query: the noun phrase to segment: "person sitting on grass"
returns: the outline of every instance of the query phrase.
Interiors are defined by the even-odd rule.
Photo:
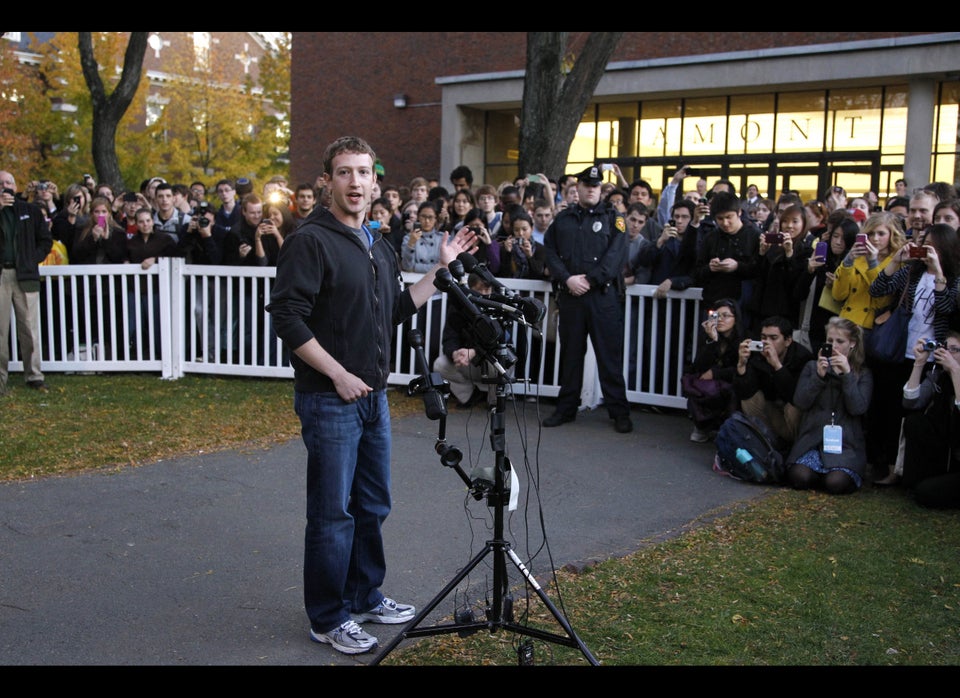
[[[860,489],[866,468],[866,444],[863,420],[871,400],[873,384],[872,372],[864,364],[865,356],[862,338],[862,328],[851,320],[835,316],[828,321],[826,328],[827,340],[816,358],[807,363],[797,383],[794,402],[802,415],[797,438],[787,458],[787,480],[794,489],[820,489],[832,494],[850,494]]]

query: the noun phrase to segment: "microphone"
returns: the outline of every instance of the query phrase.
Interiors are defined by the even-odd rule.
[[[475,347],[480,353],[488,353],[496,349],[502,334],[502,329],[497,321],[483,314],[477,306],[471,301],[458,283],[454,280],[448,268],[441,267],[436,271],[434,282],[435,287],[447,293],[449,297],[453,299],[467,315],[470,322],[470,328],[472,337],[479,346]],[[490,362],[503,374],[505,370],[494,361]]]
[[[455,259],[448,264],[448,267],[453,277],[458,283],[462,282],[462,279],[465,272],[463,263],[459,259]]]
[[[463,252],[458,255],[457,259],[450,263],[451,270],[455,262],[461,264],[468,272],[475,273],[495,291],[485,298],[492,302],[500,303],[502,310],[504,305],[510,306],[518,312],[529,325],[536,326],[541,322],[546,313],[545,305],[536,298],[520,296],[511,289],[503,285],[489,270],[484,264],[478,262],[475,257],[467,252]]]
[[[418,386],[422,392],[425,412],[427,417],[431,420],[436,420],[447,414],[446,406],[443,394],[437,390],[437,386],[442,386],[446,383],[438,374],[430,372],[423,346],[423,335],[419,329],[414,328],[409,331],[407,337],[410,344],[414,348],[423,373]]]
[[[525,320],[522,311],[514,306],[501,300],[494,300],[491,296],[487,296],[468,288],[468,292],[473,302],[481,306],[492,308],[508,314],[519,320]]]
[[[475,273],[478,275],[497,292],[510,299],[514,296],[514,292],[502,284],[489,270],[484,264],[480,263],[474,256],[467,252],[462,252],[457,256],[457,260],[460,261],[468,273]]]

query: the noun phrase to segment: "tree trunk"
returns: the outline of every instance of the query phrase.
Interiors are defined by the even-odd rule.
[[[84,77],[91,94],[93,111],[92,152],[98,183],[106,183],[116,188],[123,185],[115,144],[118,125],[129,107],[138,89],[147,44],[148,32],[131,32],[125,55],[121,78],[112,93],[107,97],[93,50],[90,32],[78,32],[78,45]]]
[[[519,142],[518,175],[544,173],[553,178],[564,173],[570,147],[586,106],[590,100],[612,54],[624,32],[591,32],[569,72],[565,72],[564,66],[568,33],[564,32],[527,32],[527,54]]]

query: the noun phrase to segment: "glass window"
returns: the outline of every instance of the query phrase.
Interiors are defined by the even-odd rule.
[[[829,101],[829,108],[832,119],[827,148],[834,151],[847,150],[862,150],[879,149],[882,109],[881,88],[852,88],[851,89],[831,91]]]
[[[824,125],[825,95],[823,91],[810,92],[784,93],[778,95],[777,104],[778,113],[774,147],[774,151],[779,153],[820,151],[824,149],[825,132]]]
[[[776,121],[774,94],[733,97],[730,101],[730,115],[728,123],[728,152],[732,154],[741,154],[773,151],[775,122]]]
[[[638,137],[638,157],[657,157],[673,154],[680,152],[680,148],[682,120],[682,100],[667,100],[663,101],[646,102],[642,105],[640,127]]]
[[[711,97],[685,100],[682,127],[682,152],[686,156],[723,155],[726,149],[727,101],[726,97]]]
[[[597,106],[596,115],[598,122],[597,156],[601,158],[632,157],[637,153],[636,145],[637,103],[617,103],[609,104],[605,103]]]
[[[933,150],[932,181],[943,181],[953,183],[958,180],[957,166],[958,136],[960,127],[958,109],[958,103],[960,96],[960,82],[950,82],[941,85],[939,103],[936,110]]]

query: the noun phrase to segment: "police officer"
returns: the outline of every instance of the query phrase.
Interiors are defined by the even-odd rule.
[[[575,420],[579,405],[588,335],[594,347],[604,404],[619,433],[628,433],[633,429],[622,368],[624,311],[621,295],[622,273],[627,247],[626,225],[622,214],[601,201],[602,169],[595,164],[577,175],[579,203],[559,212],[545,234],[546,261],[556,288],[559,312],[558,335],[561,345],[560,389],[555,412],[543,421],[543,427],[553,427]]]

